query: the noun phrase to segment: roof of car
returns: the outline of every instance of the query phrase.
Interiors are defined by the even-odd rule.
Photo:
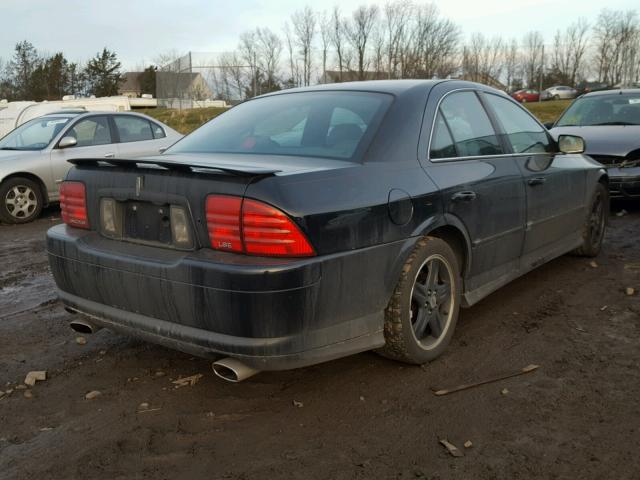
[[[585,94],[581,97],[590,97],[608,95],[613,95],[636,94],[640,94],[640,88],[621,88],[623,89],[618,89],[606,90],[591,92]]]
[[[427,90],[439,83],[452,80],[425,80],[403,79],[401,80],[376,80],[335,83],[320,84],[312,86],[289,89],[262,95],[267,96],[281,94],[314,91],[364,91],[394,94],[400,94],[409,90],[422,87]]]

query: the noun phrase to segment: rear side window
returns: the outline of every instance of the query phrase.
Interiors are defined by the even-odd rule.
[[[301,92],[275,95],[254,99],[237,106],[214,119],[186,137],[168,151],[172,153],[192,152],[211,153],[237,153],[275,155],[288,155],[302,157],[318,157],[356,161],[375,133],[393,97],[387,94],[363,92]]]
[[[441,113],[438,112],[434,128],[433,136],[431,142],[430,159],[438,159],[456,157],[457,154],[452,137]]]
[[[151,127],[150,122],[145,119],[131,116],[124,116],[121,115],[113,117],[120,137],[120,142],[124,143],[131,142],[150,140],[154,138]]]
[[[551,144],[544,128],[539,124],[528,114],[517,105],[508,100],[492,94],[487,94],[486,99],[493,109],[508,138],[515,153],[537,153],[552,152]]]
[[[112,135],[107,117],[101,116],[96,117],[91,117],[80,121],[74,125],[66,135],[69,136],[75,137],[77,141],[76,147],[104,145],[112,143]]]
[[[441,103],[440,110],[449,127],[460,156],[488,156],[504,153],[488,116],[475,93],[471,92],[457,92],[447,96]]]
[[[153,137],[156,139],[164,138],[167,136],[166,135],[163,128],[159,125],[152,122],[150,122],[152,127]]]

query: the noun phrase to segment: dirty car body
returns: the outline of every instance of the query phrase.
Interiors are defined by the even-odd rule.
[[[585,141],[587,154],[605,166],[608,172],[611,199],[640,199],[640,89],[625,89],[594,92],[584,95],[572,103],[555,124],[551,130],[552,135],[568,134],[581,136]]]
[[[526,271],[582,245],[590,197],[607,176],[601,166],[581,154],[560,154],[548,131],[506,95],[488,87],[460,81],[378,81],[313,87],[258,97],[228,111],[186,137],[160,157],[150,157],[141,162],[123,160],[106,163],[91,159],[76,162],[66,181],[77,190],[72,203],[85,196],[86,214],[48,230],[47,241],[48,256],[63,304],[99,325],[204,357],[230,356],[264,371],[299,367],[385,346],[389,339],[385,326],[386,310],[407,264],[429,238],[455,252],[456,259],[439,255],[443,265],[458,264],[461,289],[454,300],[468,307]],[[472,128],[463,118],[455,125],[456,112],[473,113],[480,124]],[[528,117],[511,121],[512,107]],[[432,295],[425,304],[435,306],[438,300]],[[72,226],[74,221],[86,222],[81,229]],[[410,303],[419,292],[414,286]],[[529,123],[520,130],[515,123]]]

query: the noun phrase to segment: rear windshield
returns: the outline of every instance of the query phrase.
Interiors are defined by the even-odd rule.
[[[556,126],[591,126],[640,125],[640,93],[629,94],[612,94],[583,97],[575,101],[567,110],[558,121]]]
[[[167,153],[232,153],[318,157],[357,161],[373,136],[392,99],[390,95],[380,93],[358,92],[299,92],[258,98],[239,105],[201,127],[169,149]]]

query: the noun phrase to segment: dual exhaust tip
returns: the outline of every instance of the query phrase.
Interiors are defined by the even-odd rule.
[[[259,373],[260,371],[246,365],[242,362],[233,358],[228,357],[216,361],[212,363],[212,368],[215,374],[220,378],[228,382],[237,383],[247,379]],[[75,331],[82,334],[92,334],[98,331],[102,328],[87,320],[81,318],[70,321],[70,327]]]

